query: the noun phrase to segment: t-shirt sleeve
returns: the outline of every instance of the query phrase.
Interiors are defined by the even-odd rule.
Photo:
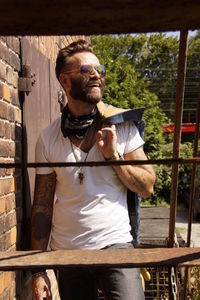
[[[47,152],[45,148],[45,146],[42,138],[41,135],[40,135],[37,141],[35,151],[35,161],[38,163],[42,162],[43,163],[47,163],[49,162],[47,156],[48,158]],[[49,174],[54,172],[54,169],[50,167],[37,167],[36,170],[36,174]]]
[[[122,153],[129,153],[143,146],[144,144],[144,142],[140,135],[138,130],[133,121],[129,121],[119,125],[117,128],[118,136],[119,148],[121,149]]]

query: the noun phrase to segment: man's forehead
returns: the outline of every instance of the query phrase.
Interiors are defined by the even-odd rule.
[[[85,64],[99,64],[99,60],[98,59],[93,53],[89,52],[78,52],[80,53],[75,53],[72,57],[71,55],[70,62],[73,64],[80,64],[78,65]]]

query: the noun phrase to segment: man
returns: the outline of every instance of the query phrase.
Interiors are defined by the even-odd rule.
[[[139,194],[144,198],[148,197],[153,191],[153,185],[155,181],[155,173],[150,165],[130,166],[79,167],[55,168],[37,168],[34,201],[32,211],[32,248],[46,250],[50,236],[50,246],[51,250],[64,249],[92,249],[119,248],[132,248],[129,219],[127,209],[126,194],[127,188]],[[105,82],[105,68],[99,62],[98,58],[93,54],[91,45],[84,40],[80,40],[59,51],[56,63],[56,75],[66,93],[68,102],[62,114],[62,118],[55,121],[42,131],[36,146],[36,162],[53,162],[64,161],[69,162],[115,160],[123,159],[128,160],[147,159],[143,151],[143,141],[132,121],[121,124],[103,127],[100,110]],[[97,293],[97,286],[100,286],[106,299],[135,300],[140,300],[144,298],[138,269],[125,268],[121,269],[114,268],[104,269],[80,269],[60,270],[58,281],[60,293],[62,300],[95,300]],[[33,274],[33,295],[36,300],[41,300],[45,290],[47,299],[52,299],[49,280],[45,271]],[[56,195],[56,200],[54,204],[54,191]]]

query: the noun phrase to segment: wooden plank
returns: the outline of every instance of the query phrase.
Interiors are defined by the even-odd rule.
[[[198,0],[159,1],[153,0],[137,0],[133,1],[127,0],[118,0],[110,1],[104,0],[98,1],[84,0],[86,1],[76,0],[71,1],[67,0],[48,1],[50,0],[20,0],[1,0],[0,27],[1,35],[58,35],[56,34],[67,35],[81,34],[85,35],[107,33],[121,33],[144,32],[170,31],[184,29],[196,29],[200,28],[200,4]]]
[[[142,207],[141,210],[141,214],[140,233],[139,237],[140,243],[140,247],[166,247],[166,240],[168,236],[169,226],[169,209],[166,207]]]
[[[156,207],[142,207],[141,210],[140,237],[139,235],[140,245],[140,247],[144,248],[145,247],[166,247],[166,239],[168,238],[169,230],[169,208],[168,208],[164,206],[160,206]],[[178,242],[181,247],[185,245],[185,242],[178,232],[177,234],[177,238]]]
[[[187,263],[187,266],[197,265],[200,266],[200,248],[166,248],[163,252],[163,248],[155,248],[153,249],[117,249],[95,250],[61,250],[44,252],[38,251],[26,251],[4,252],[0,252],[0,270],[6,270],[33,269],[39,267],[51,268],[72,267],[112,267],[127,267],[162,266],[183,266]]]
[[[164,206],[158,206],[154,207],[141,207],[141,219],[169,219],[169,208]]]
[[[148,238],[150,237],[155,238],[160,237],[164,238],[168,237],[169,225],[169,220],[167,219],[143,219],[145,220],[141,220],[141,225],[140,230],[142,239],[143,238]]]

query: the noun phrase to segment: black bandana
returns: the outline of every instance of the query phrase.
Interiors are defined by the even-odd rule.
[[[78,117],[74,117],[70,112],[68,106],[69,105],[66,105],[62,112],[61,121],[61,130],[63,134],[64,137],[71,136],[69,135],[75,136],[80,139],[85,137],[85,135],[88,129],[92,124],[95,118],[96,120],[98,113],[97,109],[94,110],[91,114]]]

